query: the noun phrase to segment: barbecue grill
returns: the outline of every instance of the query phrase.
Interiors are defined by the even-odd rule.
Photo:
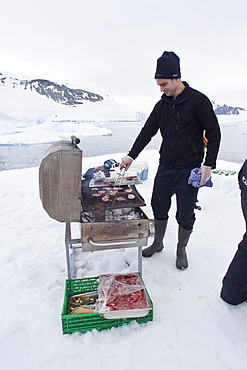
[[[68,276],[69,280],[75,278],[75,249],[81,249],[82,252],[133,247],[138,247],[138,272],[142,273],[142,259],[141,255],[142,247],[147,245],[149,233],[149,220],[141,208],[146,203],[133,184],[134,178],[125,177],[120,186],[115,186],[114,178],[96,181],[86,181],[82,179],[82,151],[78,146],[80,140],[72,135],[71,140],[63,140],[52,144],[43,157],[39,171],[40,197],[44,208],[51,218],[65,223],[65,242]],[[72,238],[71,225],[74,221],[80,224],[80,238]],[[105,202],[101,200],[106,193],[109,200]]]

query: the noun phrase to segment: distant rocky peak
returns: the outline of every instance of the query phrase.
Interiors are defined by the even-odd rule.
[[[242,111],[246,111],[246,109],[245,108],[237,107],[228,106],[224,104],[225,105],[219,105],[212,102],[214,109],[216,115],[237,115]]]
[[[11,77],[7,77],[0,73],[0,82],[3,86],[7,83],[11,84],[13,88],[20,86],[24,87],[25,90],[29,89],[49,98],[60,104],[72,106],[81,105],[84,101],[96,102],[104,100],[103,96],[95,93],[80,89],[74,89],[70,88],[63,84],[59,84],[45,79],[34,79],[30,80],[26,79],[22,79]]]
[[[63,84],[61,85],[57,83],[52,82],[48,80],[40,79],[36,79],[29,81],[25,81],[25,89],[29,86],[31,90],[35,90],[38,93],[52,99],[56,102],[61,104],[70,105],[74,106],[79,104],[83,104],[83,101],[87,100],[88,101],[95,102],[103,100],[103,98],[101,95],[80,89],[74,89],[70,88]]]

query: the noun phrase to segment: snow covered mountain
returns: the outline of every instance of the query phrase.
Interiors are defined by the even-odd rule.
[[[62,84],[43,79],[26,79],[8,76],[0,72],[0,80],[2,86],[9,85],[13,88],[23,87],[24,90],[34,91],[48,98],[53,100],[58,103],[66,105],[75,106],[79,104],[83,104],[83,101],[89,101],[94,102],[101,101],[105,98],[98,94],[83,90],[78,88],[74,89]]]
[[[81,121],[129,121],[139,121],[143,118],[143,114],[134,109],[117,103],[107,95],[103,93],[94,92],[76,87],[67,84],[50,81],[46,79],[34,78],[4,72],[0,72],[0,110],[10,113],[17,112],[39,114],[44,118],[53,114],[59,119],[68,119],[70,120],[77,119]]]
[[[70,137],[71,133],[82,136],[89,135],[111,135],[111,131],[103,127],[105,122],[139,122],[146,118],[144,114],[132,108],[120,104],[111,99],[108,95],[83,89],[62,83],[54,82],[44,79],[27,77],[1,71],[0,74],[0,144],[40,143],[49,142],[65,138]]]

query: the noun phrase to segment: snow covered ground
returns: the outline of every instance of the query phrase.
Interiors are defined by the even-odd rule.
[[[246,329],[247,309],[246,303],[238,306],[230,306],[220,299],[219,295],[222,279],[245,230],[240,204],[237,174],[229,176],[213,174],[213,188],[201,188],[199,194],[199,200],[202,210],[196,212],[196,224],[188,248],[189,268],[183,272],[175,268],[175,248],[177,232],[177,226],[174,216],[176,204],[172,204],[165,244],[165,250],[149,259],[143,259],[143,277],[147,288],[154,303],[154,321],[140,325],[135,322],[125,326],[100,332],[94,331],[83,334],[62,335],[60,318],[64,292],[64,285],[67,275],[64,241],[65,225],[50,218],[44,210],[39,198],[38,177],[38,167],[28,169],[4,171],[0,172],[1,231],[0,236],[1,260],[0,279],[1,283],[0,294],[1,298],[0,365],[3,370],[67,370],[83,368],[93,370],[147,370],[151,369],[182,370],[246,370],[246,349],[247,333]],[[78,277],[89,277],[108,272],[132,272],[137,270],[137,252],[135,248],[108,251],[78,253],[76,263]],[[149,177],[138,189],[148,204],[143,210],[151,218],[150,199],[153,180],[158,162],[158,153],[154,150],[147,150],[142,153],[138,159],[149,163]],[[100,164],[111,157],[119,161],[124,153],[83,159],[83,169]],[[241,164],[219,161],[217,169],[239,170]],[[78,225],[74,224],[75,231]]]

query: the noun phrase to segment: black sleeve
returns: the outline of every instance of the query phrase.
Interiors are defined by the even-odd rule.
[[[202,95],[200,103],[197,107],[197,115],[201,124],[206,131],[206,138],[208,139],[206,155],[204,165],[212,167],[214,169],[216,166],[216,161],[219,150],[220,142],[221,138],[220,127],[216,116],[211,103],[209,99],[204,95]]]
[[[246,234],[247,232],[247,159],[246,159],[239,172],[238,177],[239,186],[241,191],[241,206],[245,220],[246,226]]]

